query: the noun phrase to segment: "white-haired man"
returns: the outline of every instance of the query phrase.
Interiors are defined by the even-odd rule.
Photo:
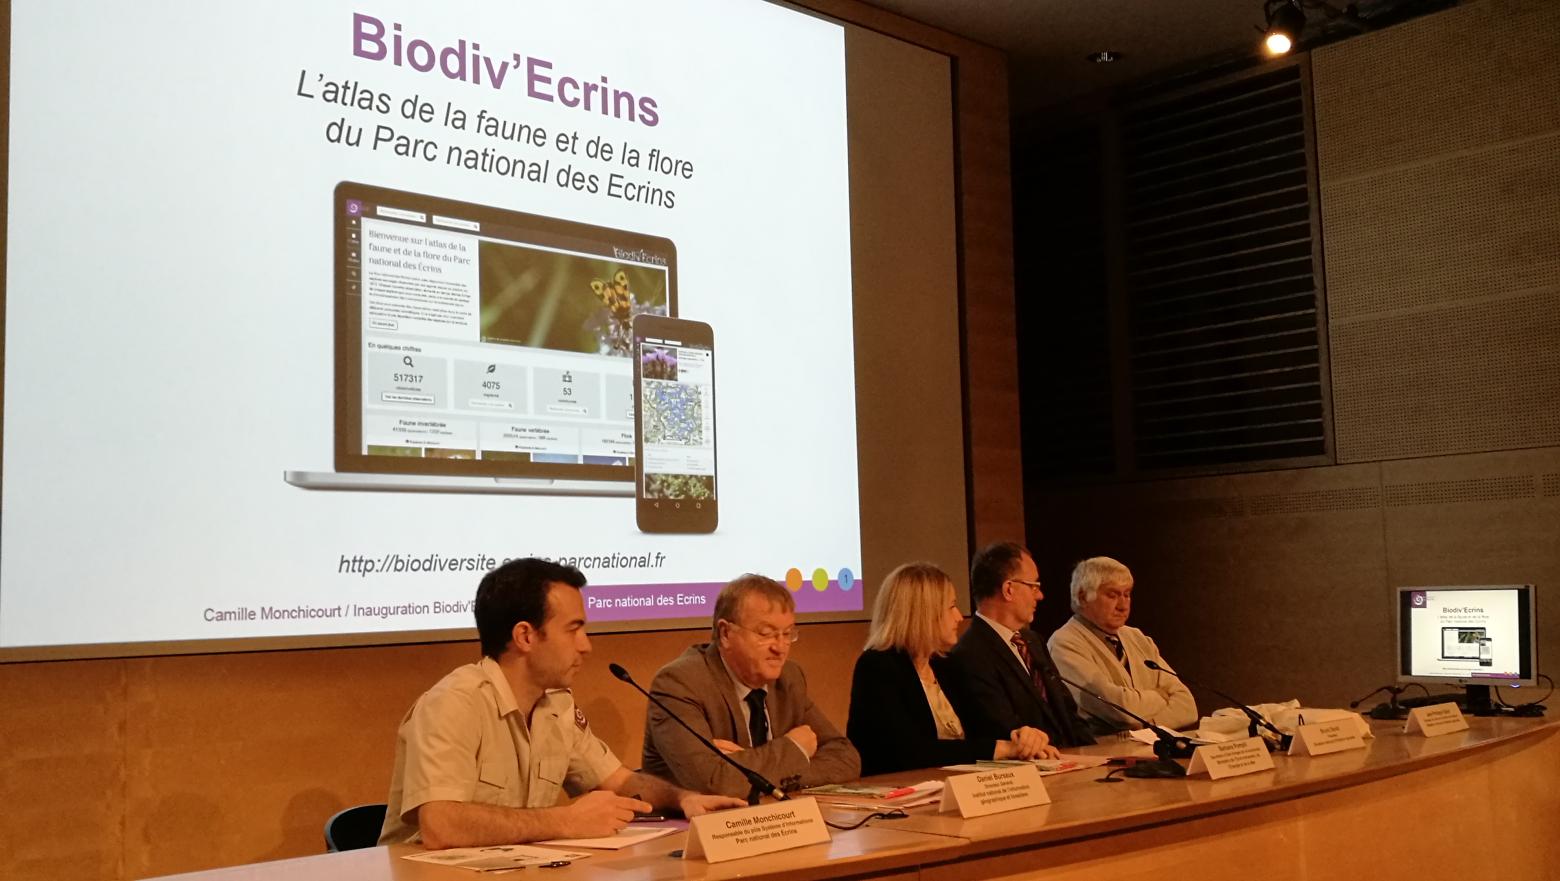
[[[1138,629],[1127,625],[1135,580],[1127,566],[1109,557],[1093,557],[1077,563],[1072,574],[1070,592],[1073,617],[1050,637],[1047,647],[1063,676],[1163,727],[1175,730],[1191,726],[1199,719],[1194,699],[1186,686],[1173,676],[1147,667],[1147,659],[1174,670],[1161,656],[1155,642]],[[1138,722],[1069,686],[1084,713],[1117,728],[1142,728]]]

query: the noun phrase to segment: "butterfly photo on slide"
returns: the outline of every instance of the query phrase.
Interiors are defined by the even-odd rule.
[[[629,275],[622,269],[618,269],[609,280],[594,278],[590,281],[590,288],[602,305],[601,313],[593,318],[601,353],[625,356],[630,355],[632,318],[641,313],[665,314],[664,309],[640,304],[631,290]]]
[[[633,317],[642,314],[667,315],[668,278],[664,271],[601,259],[485,241],[480,244],[481,299],[481,335],[482,341],[629,358]]]

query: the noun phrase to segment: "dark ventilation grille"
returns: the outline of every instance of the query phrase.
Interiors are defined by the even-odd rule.
[[[1045,141],[1020,135],[1015,141],[1015,289],[1025,475],[1052,480],[1115,474],[1110,326],[1103,230],[1099,128],[1086,126],[1069,131],[1051,132]]]
[[[1326,456],[1326,410],[1311,200],[1313,189],[1307,154],[1307,118],[1300,67],[1289,66],[1177,98],[1129,108],[1122,116],[1126,268],[1134,449],[1138,470],[1217,467]]]

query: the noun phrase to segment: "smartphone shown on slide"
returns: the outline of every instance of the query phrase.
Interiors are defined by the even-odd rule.
[[[718,524],[718,496],[715,403],[715,355],[713,331],[707,323],[642,313],[633,319],[633,372],[635,403],[636,518],[639,529],[649,533],[712,533]]]

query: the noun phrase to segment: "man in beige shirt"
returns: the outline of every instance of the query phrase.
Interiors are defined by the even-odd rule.
[[[568,688],[590,648],[581,593],[585,580],[579,570],[537,559],[514,560],[486,575],[477,591],[474,610],[484,658],[448,674],[418,699],[400,726],[386,818],[380,837],[381,844],[421,841],[428,848],[493,845],[565,837],[594,837],[614,834],[629,822],[635,813],[657,807],[679,809],[688,817],[744,803],[737,799],[692,793],[650,776],[629,771],[591,730]],[[581,796],[566,806],[556,804],[564,791]]]

